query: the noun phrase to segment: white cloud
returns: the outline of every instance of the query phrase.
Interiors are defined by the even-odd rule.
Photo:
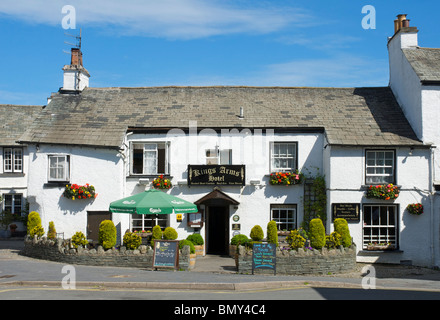
[[[31,23],[55,25],[60,25],[63,17],[61,10],[63,6],[69,4],[76,8],[77,26],[86,25],[101,26],[123,34],[131,34],[171,38],[197,38],[215,35],[239,33],[268,33],[282,29],[289,25],[309,21],[311,16],[304,11],[290,7],[277,7],[267,4],[258,6],[250,0],[237,1],[227,0],[131,0],[124,1],[116,0],[76,0],[71,1],[61,0],[1,0],[0,5],[0,12]]]

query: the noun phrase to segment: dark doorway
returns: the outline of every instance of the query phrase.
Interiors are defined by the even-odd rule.
[[[228,254],[229,234],[229,206],[209,206],[207,212],[207,253],[210,254]]]
[[[99,239],[99,227],[101,222],[105,220],[111,220],[112,216],[110,212],[108,211],[87,211],[87,239],[93,240],[94,243],[98,243]]]

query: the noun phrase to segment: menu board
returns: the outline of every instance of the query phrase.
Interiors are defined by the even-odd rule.
[[[252,268],[252,275],[255,269],[270,269],[274,271],[274,274],[276,274],[276,245],[271,243],[253,243]]]
[[[154,247],[153,264],[153,268],[161,267],[178,269],[179,265],[179,240],[155,240]]]

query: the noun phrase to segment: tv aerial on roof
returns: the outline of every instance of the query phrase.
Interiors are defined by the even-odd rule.
[[[79,35],[73,35],[66,32],[64,33],[66,36],[74,38],[76,40],[75,43],[71,43],[66,41],[64,41],[64,43],[74,48],[79,48],[77,49],[81,50],[82,40],[82,29],[80,29]],[[62,51],[70,55],[71,53],[65,50]]]

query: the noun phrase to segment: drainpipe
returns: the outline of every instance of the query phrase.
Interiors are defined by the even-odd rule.
[[[436,260],[435,255],[435,243],[434,239],[435,235],[434,216],[434,204],[435,190],[433,190],[433,184],[435,180],[434,173],[434,149],[432,146],[430,149],[431,153],[430,170],[430,178],[431,178],[429,182],[430,183],[429,187],[430,203],[430,219],[431,227],[430,231],[431,235],[431,243],[430,247],[431,251],[431,267],[435,267]]]

